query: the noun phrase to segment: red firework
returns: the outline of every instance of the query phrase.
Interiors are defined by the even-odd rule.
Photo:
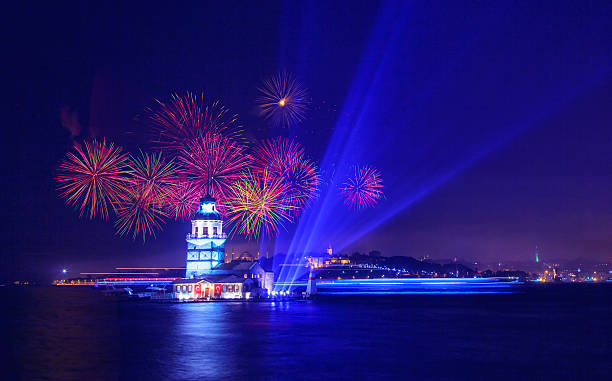
[[[297,80],[294,76],[286,72],[280,72],[264,82],[262,87],[258,88],[260,93],[256,101],[262,115],[276,125],[280,127],[286,127],[297,124],[303,120],[309,104],[308,96],[308,92]]]
[[[341,189],[341,193],[344,199],[346,205],[353,209],[362,209],[372,207],[378,203],[383,196],[383,181],[380,172],[375,168],[371,166],[362,166],[364,167],[355,166],[354,171],[342,185]]]
[[[250,157],[242,146],[231,139],[220,135],[207,135],[191,141],[180,153],[177,159],[183,168],[182,173],[187,176],[199,190],[200,195],[209,194],[221,202],[231,194],[231,187],[243,174],[250,165]]]
[[[283,138],[275,138],[277,139],[263,141],[259,146],[255,148],[254,157],[254,172],[261,173],[267,171],[270,177],[282,183],[284,187],[283,195],[285,202],[296,207],[293,212],[298,213],[314,199],[316,198],[319,184],[319,176],[315,165],[304,157],[304,150],[298,142]]]
[[[105,139],[101,142],[95,141],[84,143],[85,148],[75,147],[76,153],[69,152],[64,160],[59,164],[59,172],[56,178],[61,197],[66,199],[67,204],[74,206],[79,205],[81,217],[87,207],[89,211],[89,218],[93,218],[98,215],[104,219],[108,218],[108,206],[114,207],[120,196],[126,193],[129,184],[127,176],[130,172],[127,165],[128,155],[121,153],[122,149],[114,146],[112,142],[107,145]]]
[[[197,209],[199,202],[200,193],[195,185],[187,180],[178,180],[171,189],[166,200],[166,209],[169,215],[176,220],[185,221],[189,219]]]
[[[237,115],[230,114],[228,109],[217,102],[210,104],[205,104],[203,94],[199,97],[193,93],[187,92],[183,95],[171,94],[169,102],[162,102],[156,99],[156,105],[145,110],[152,125],[152,142],[157,148],[175,152],[185,148],[185,143],[208,134],[222,134],[236,138],[240,135],[240,127],[237,122]]]
[[[261,173],[255,174],[248,172],[233,185],[231,196],[223,203],[227,211],[228,218],[227,222],[233,235],[238,232],[245,235],[249,238],[258,238],[260,234],[270,236],[275,235],[279,226],[292,221],[292,213],[295,207],[285,202],[285,186],[277,179],[269,176],[265,170]]]

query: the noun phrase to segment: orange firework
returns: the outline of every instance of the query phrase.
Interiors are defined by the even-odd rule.
[[[289,73],[282,71],[264,82],[262,87],[258,88],[259,94],[256,101],[262,116],[269,120],[275,125],[281,127],[288,127],[296,124],[304,120],[309,103],[308,92],[297,80],[294,76]]]

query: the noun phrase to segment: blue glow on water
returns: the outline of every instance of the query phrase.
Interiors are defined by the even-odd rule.
[[[514,278],[378,278],[374,279],[316,279],[316,293],[322,295],[392,295],[415,294],[481,294],[508,293],[517,292],[524,283]],[[277,287],[278,293],[290,291],[306,287],[307,282],[278,282]]]

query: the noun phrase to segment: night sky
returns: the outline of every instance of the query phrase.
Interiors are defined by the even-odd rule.
[[[255,2],[204,4],[195,1],[184,4],[125,3],[21,6],[8,12],[4,28],[5,97],[2,190],[3,213],[1,279],[22,276],[54,278],[64,266],[73,272],[107,270],[117,266],[184,266],[186,223],[169,223],[156,239],[145,243],[115,236],[112,221],[82,219],[58,197],[53,178],[56,165],[70,147],[68,128],[81,128],[83,136],[106,137],[132,152],[148,146],[145,124],[139,116],[144,108],[173,91],[204,92],[210,100],[219,100],[238,115],[249,139],[293,135],[321,167],[357,162],[377,165],[385,180],[386,199],[374,209],[358,214],[344,210],[336,195],[324,194],[299,224],[260,246],[270,253],[291,250],[322,251],[329,244],[341,252],[380,250],[383,254],[475,259],[482,261],[530,261],[537,244],[544,259],[612,261],[612,6],[611,2],[482,2],[353,2]],[[275,129],[257,115],[254,102],[260,82],[281,69],[294,73],[308,88],[313,101],[307,119],[293,131]],[[227,252],[257,251],[260,243],[239,239],[228,242]]]

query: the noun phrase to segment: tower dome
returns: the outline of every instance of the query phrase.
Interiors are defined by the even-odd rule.
[[[200,199],[200,205],[194,216],[193,220],[222,220],[221,216],[218,212],[216,206],[216,200],[212,196],[208,195]]]

